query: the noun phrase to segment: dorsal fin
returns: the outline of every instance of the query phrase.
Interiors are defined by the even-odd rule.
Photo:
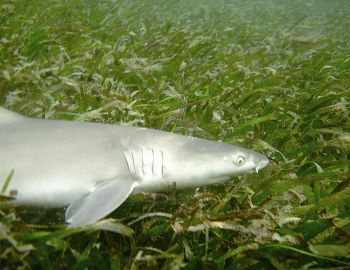
[[[12,122],[16,121],[20,121],[25,119],[25,117],[21,115],[6,109],[2,107],[0,107],[0,124]]]

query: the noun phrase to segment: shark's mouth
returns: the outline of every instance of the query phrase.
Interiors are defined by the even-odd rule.
[[[262,160],[264,161],[260,161],[258,165],[257,165],[255,169],[256,173],[260,172],[258,171],[260,170],[267,166],[269,162],[268,160]]]

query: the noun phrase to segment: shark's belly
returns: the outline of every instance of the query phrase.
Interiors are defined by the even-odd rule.
[[[92,189],[94,184],[93,179],[85,174],[79,175],[77,170],[71,171],[69,167],[65,170],[61,170],[56,167],[51,168],[47,167],[42,163],[43,167],[39,167],[38,164],[31,164],[32,166],[24,167],[17,163],[14,169],[9,169],[13,166],[4,168],[2,165],[0,169],[6,169],[3,171],[9,171],[13,170],[13,174],[3,195],[9,196],[14,198],[14,200],[9,201],[10,204],[19,205],[47,206],[48,207],[60,207],[65,206],[87,193]],[[9,177],[1,173],[0,178],[4,179]]]
[[[33,205],[53,207],[60,207],[65,206],[87,194],[92,191],[98,182],[107,181],[119,175],[127,173],[128,169],[122,153],[122,145],[109,143],[108,138],[97,137],[96,139],[86,138],[84,133],[71,136],[71,139],[67,136],[61,140],[59,136],[53,136],[50,134],[31,134],[31,132],[25,133],[21,136],[7,137],[1,137],[1,130],[0,133],[0,176],[0,190],[4,191],[1,195],[14,197],[15,199],[10,201],[11,204],[20,205]],[[11,178],[6,185],[6,180],[12,171],[13,173]]]
[[[89,192],[93,187],[93,182],[89,182],[84,179],[73,179],[76,181],[76,185],[59,175],[49,174],[44,176],[32,177],[35,175],[27,176],[23,176],[23,174],[19,174],[18,176],[14,176],[5,194],[7,196],[13,197],[14,199],[7,202],[12,205],[44,206],[45,207],[63,207],[80,198]]]
[[[6,189],[4,195],[16,198],[10,203],[16,205],[32,205],[52,207],[60,207],[65,206],[87,194],[92,191],[99,182],[107,181],[122,173],[125,168],[122,164],[116,166],[110,162],[106,162],[103,158],[94,158],[94,162],[86,162],[79,158],[71,158],[66,162],[56,161],[52,158],[35,160],[27,159],[22,159],[12,164],[4,164],[0,165],[0,180],[1,188]],[[5,182],[12,170],[12,176],[8,183],[7,187],[5,187]]]

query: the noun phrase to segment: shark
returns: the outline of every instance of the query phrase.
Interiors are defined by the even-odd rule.
[[[259,171],[269,164],[269,159],[264,155],[254,151],[230,144],[152,129],[103,123],[38,119],[27,117],[4,108],[0,106],[0,184],[2,204],[65,208],[65,220],[71,228],[89,225],[105,217],[119,207],[132,193],[147,192],[156,192],[166,190],[175,185],[177,189],[201,186],[228,181],[233,176]]]

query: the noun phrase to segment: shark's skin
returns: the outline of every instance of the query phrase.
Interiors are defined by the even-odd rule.
[[[227,144],[156,130],[143,128],[96,123],[34,119],[25,117],[0,107],[0,190],[4,187],[7,177],[14,172],[5,191],[0,195],[4,198],[14,198],[5,203],[16,205],[27,205],[51,207],[69,207],[66,211],[66,221],[73,227],[83,226],[97,221],[113,211],[123,203],[131,193],[166,190],[175,183],[177,188],[195,187],[224,181],[233,176],[260,170],[268,164],[268,159],[263,155],[247,149]]]

